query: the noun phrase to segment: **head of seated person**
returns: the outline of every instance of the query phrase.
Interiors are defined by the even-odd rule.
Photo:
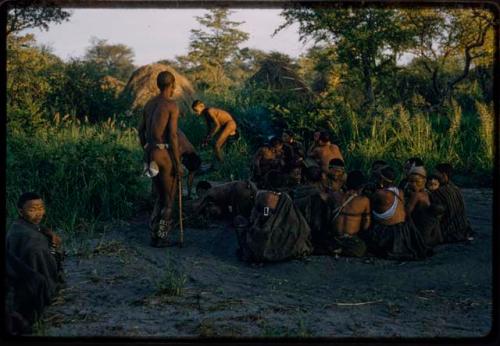
[[[28,192],[22,194],[19,198],[17,204],[18,212],[20,217],[27,222],[35,225],[39,225],[43,219],[46,213],[45,204],[41,196],[36,193],[32,192]]]
[[[386,166],[378,171],[377,178],[377,187],[381,189],[382,189],[394,186],[394,182],[396,178],[396,174],[395,170],[391,167],[390,166]]]
[[[424,190],[425,188],[427,178],[427,174],[425,168],[422,166],[414,166],[408,173],[408,186],[412,191],[416,192],[420,192]]]
[[[193,172],[197,171],[200,167],[202,162],[199,156],[195,153],[188,153],[183,155],[182,160],[183,165],[186,167],[189,172]]]
[[[332,178],[336,180],[339,179],[343,179],[345,175],[345,165],[343,160],[336,158],[338,159],[332,159],[329,163],[329,174]]]
[[[207,181],[200,181],[196,186],[196,192],[199,197],[200,197],[206,194],[209,189],[212,188],[212,184],[211,184]]]
[[[366,184],[366,180],[364,175],[363,174],[360,170],[356,170],[349,172],[347,176],[346,185],[347,190],[350,191],[361,192]]]
[[[453,172],[453,168],[451,164],[447,163],[441,163],[437,165],[436,164],[435,171],[439,172],[442,176],[442,180],[441,185],[445,185],[446,184],[451,180]]]
[[[410,173],[409,173],[412,168],[415,167],[423,167],[424,165],[424,163],[422,159],[417,157],[412,157],[405,161],[405,162],[403,166],[403,170],[406,177],[408,177]]]

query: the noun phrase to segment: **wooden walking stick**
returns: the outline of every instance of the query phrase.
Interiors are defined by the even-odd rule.
[[[179,217],[180,235],[180,240],[179,245],[182,249],[183,245],[184,235],[183,223],[182,206],[182,176],[180,177],[179,178],[178,184],[179,194],[178,200],[179,204]]]

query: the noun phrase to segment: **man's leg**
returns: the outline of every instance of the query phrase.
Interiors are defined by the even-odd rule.
[[[226,124],[217,140],[215,144],[214,151],[215,149],[215,154],[219,162],[223,162],[222,153],[222,148],[229,136],[234,134],[237,126],[235,122],[234,121],[227,124]]]
[[[160,202],[163,207],[161,214],[161,218],[153,236],[153,246],[168,246],[167,238],[172,226],[172,210],[176,189],[176,178],[173,172],[173,167],[171,159],[168,152],[165,150],[156,150],[154,157],[159,167],[159,172],[157,181],[157,185],[159,194]]]

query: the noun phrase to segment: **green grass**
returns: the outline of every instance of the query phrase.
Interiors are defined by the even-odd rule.
[[[133,215],[141,206],[148,205],[151,180],[142,176],[142,153],[135,128],[111,119],[103,123],[93,124],[68,116],[62,118],[57,114],[51,121],[43,118],[30,128],[8,125],[7,150],[7,227],[17,215],[16,200],[23,191],[36,191],[42,195],[47,205],[47,225],[65,230],[63,237],[77,249],[84,238],[96,235],[113,220],[125,219]],[[312,111],[302,111],[268,105],[273,118],[283,120],[308,144],[308,133],[319,126],[329,129],[342,149],[348,169],[360,169],[367,172],[372,162],[378,159],[386,160],[401,173],[403,161],[412,156],[421,156],[429,170],[439,162],[451,162],[456,169],[458,182],[464,185],[492,186],[494,113],[491,106],[476,101],[475,112],[463,111],[455,101],[447,112],[430,115],[418,110],[409,111],[402,106],[380,107],[368,115],[356,113],[346,106],[330,107],[320,104]],[[237,141],[227,143],[224,149],[224,164],[217,164],[218,169],[196,178],[223,181],[246,179],[249,175],[251,158],[256,148],[251,144],[252,137],[243,132]],[[212,147],[201,149],[200,144],[206,133],[206,125],[202,119],[186,113],[181,119],[180,126],[198,149],[203,161],[207,163],[215,160]],[[247,117],[257,104],[245,103],[239,108],[235,100],[227,97],[219,107],[230,110],[239,120]],[[207,98],[213,104],[218,101]]]

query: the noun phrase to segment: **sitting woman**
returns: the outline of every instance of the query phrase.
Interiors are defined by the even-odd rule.
[[[407,185],[409,192],[409,199],[406,207],[406,211],[422,234],[425,242],[429,247],[432,247],[443,242],[440,226],[440,216],[444,213],[444,209],[442,205],[431,201],[431,197],[425,187],[427,177],[424,167],[420,166],[415,166],[408,172]]]
[[[370,226],[370,201],[368,197],[362,195],[362,191],[365,183],[365,179],[361,171],[353,171],[348,174],[345,193],[340,191],[334,193],[332,197],[337,207],[332,210],[330,223],[333,229],[335,244],[335,252],[346,256],[360,257],[364,255],[366,250],[366,246],[363,240],[358,236],[359,232],[366,232]]]
[[[427,247],[421,233],[412,222],[407,220],[404,204],[404,199],[403,192],[394,186],[395,174],[394,170],[390,167],[385,167],[379,171],[378,176],[377,189],[373,194],[371,198],[371,202],[374,225],[372,229],[365,233],[359,235],[363,237],[368,247],[368,251],[378,256],[390,259],[403,260],[413,260],[424,259],[432,254],[432,250]]]
[[[303,257],[312,253],[311,232],[306,220],[294,204],[290,196],[284,192],[278,192],[282,189],[283,179],[279,173],[270,173],[269,182],[271,189],[258,191],[255,198],[255,204],[247,227],[237,229],[239,248],[238,253],[241,260],[253,262],[271,262]]]

